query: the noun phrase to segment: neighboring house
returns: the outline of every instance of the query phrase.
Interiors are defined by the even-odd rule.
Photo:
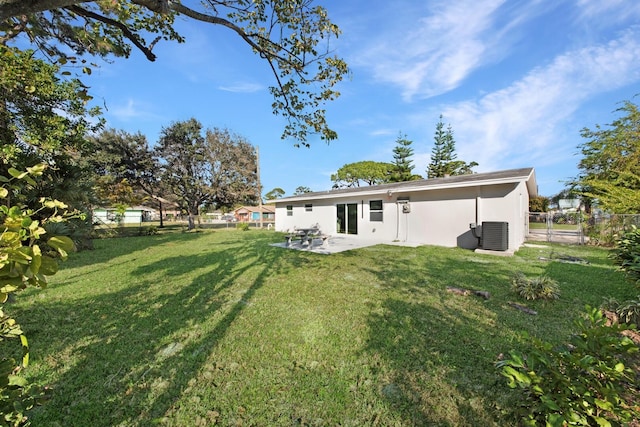
[[[118,220],[118,211],[114,208],[93,208],[93,221],[110,225],[113,224],[137,224],[154,220],[157,215],[157,212],[150,208],[141,206],[127,208],[120,223]]]
[[[581,200],[579,199],[559,199],[558,204],[558,209],[562,212],[574,212],[578,211],[581,207]]]
[[[260,221],[260,207],[256,206],[242,206],[234,211],[234,215],[237,220],[241,222],[256,222]],[[275,222],[275,206],[262,205],[262,218],[263,222]]]
[[[349,234],[363,239],[386,243],[395,241],[474,249],[515,250],[523,244],[528,234],[528,199],[538,195],[534,168],[518,169],[363,187],[314,192],[275,200],[276,208],[276,230],[284,232],[317,224],[323,233],[329,235]]]

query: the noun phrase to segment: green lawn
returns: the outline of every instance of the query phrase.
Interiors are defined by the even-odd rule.
[[[96,240],[95,250],[73,254],[45,291],[26,290],[11,308],[30,339],[32,363],[26,371],[31,380],[52,387],[52,399],[31,413],[35,426],[146,426],[155,424],[180,426],[231,425],[280,426],[312,425],[345,426],[443,425],[509,425],[501,416],[508,408],[509,388],[493,366],[500,353],[525,346],[523,331],[559,344],[572,332],[572,323],[586,304],[599,305],[605,295],[627,300],[638,293],[608,261],[605,249],[552,245],[545,248],[524,248],[513,257],[484,256],[467,250],[432,247],[408,248],[382,245],[328,256],[270,247],[269,243],[283,241],[278,233],[254,230],[243,232],[230,229],[189,233],[176,232],[152,236]],[[529,303],[539,314],[535,317],[509,307],[509,301],[521,302],[510,289],[510,276],[517,270],[531,276],[546,273],[560,283],[562,295],[559,301]],[[447,286],[490,291],[490,300],[447,293]],[[580,256],[591,262],[585,265],[545,261],[553,253]]]

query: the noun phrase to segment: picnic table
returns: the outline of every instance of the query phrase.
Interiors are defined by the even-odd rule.
[[[306,244],[311,245],[314,237],[323,237],[323,244],[326,239],[321,234],[319,227],[314,226],[307,228],[294,228],[294,232],[286,236],[287,241],[287,245],[291,244],[292,240],[299,239],[302,246]]]

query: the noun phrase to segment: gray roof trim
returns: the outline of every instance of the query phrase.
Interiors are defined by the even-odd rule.
[[[468,187],[486,185],[493,185],[526,181],[530,196],[537,196],[537,190],[534,168],[521,168],[494,172],[455,176],[449,177],[384,184],[373,186],[350,188],[306,193],[301,195],[282,198],[270,201],[272,203],[299,202],[312,200],[327,199],[352,195],[367,196],[391,192],[395,194],[419,191]]]

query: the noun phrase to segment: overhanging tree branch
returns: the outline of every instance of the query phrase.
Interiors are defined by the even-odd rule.
[[[197,10],[181,4],[179,0],[112,0],[108,1],[70,0],[0,0],[0,31],[5,42],[22,33],[54,62],[65,63],[72,59],[68,47],[77,55],[91,54],[103,57],[111,55],[127,58],[133,45],[152,61],[156,58],[152,51],[156,43],[162,39],[184,41],[173,27],[174,18],[179,15],[208,24],[222,26],[236,33],[253,51],[266,61],[276,81],[269,89],[274,98],[273,113],[284,117],[288,121],[281,138],[297,138],[304,146],[309,132],[318,133],[327,141],[337,138],[337,134],[327,126],[324,109],[319,108],[320,104],[334,99],[340,94],[332,88],[349,72],[346,63],[340,58],[330,57],[329,40],[340,33],[339,28],[329,20],[324,8],[312,4],[314,0],[202,0],[205,10]],[[149,44],[142,35],[154,32],[157,37]],[[326,44],[322,50],[318,43]]]
[[[150,48],[148,48],[142,44],[136,34],[133,33],[126,25],[114,20],[103,16],[75,5],[73,5],[68,7],[69,10],[86,18],[89,18],[97,20],[111,26],[115,26],[122,31],[126,38],[130,40],[141,52],[143,52],[149,61],[155,61],[156,55],[152,53]],[[155,40],[151,45],[152,48],[155,44]]]

